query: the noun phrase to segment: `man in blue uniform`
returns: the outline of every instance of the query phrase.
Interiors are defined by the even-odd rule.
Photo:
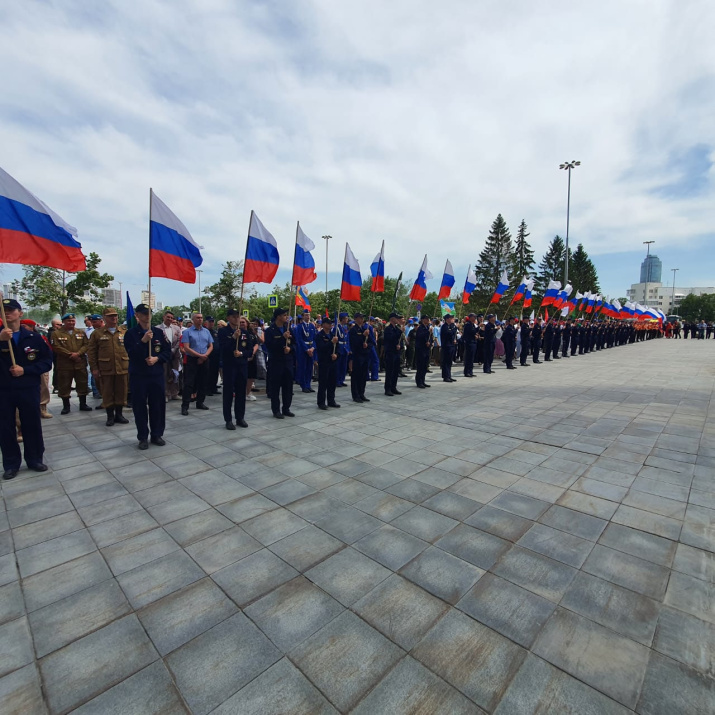
[[[17,440],[15,415],[18,411],[23,437],[24,457],[28,467],[34,471],[43,472],[49,468],[43,463],[44,448],[40,412],[40,383],[42,374],[48,372],[52,366],[51,350],[39,334],[21,325],[22,311],[20,303],[13,299],[3,299],[3,305],[7,325],[3,325],[0,331],[0,446],[3,462],[3,480],[13,479],[21,468],[22,459]]]
[[[345,380],[347,373],[349,354],[348,331],[348,313],[343,312],[339,314],[339,321],[335,329],[338,339],[338,343],[337,352],[338,356],[336,370],[337,387],[347,387]]]
[[[415,379],[416,385],[419,389],[423,389],[431,387],[431,385],[426,384],[425,380],[428,369],[432,346],[433,337],[430,325],[430,318],[426,315],[422,315],[420,319],[420,323],[416,330],[415,339],[415,356],[416,370]]]
[[[310,320],[311,315],[309,310],[305,309],[302,314],[302,319],[295,327],[293,331],[295,340],[296,352],[296,380],[304,393],[310,393],[315,392],[311,386],[313,371],[316,329],[314,324]]]
[[[267,371],[267,386],[270,397],[273,416],[278,419],[295,416],[290,407],[292,403],[293,365],[295,350],[294,341],[288,324],[288,310],[284,308],[275,308],[273,315],[273,320],[271,324],[266,330],[264,344],[268,352]]]
[[[151,314],[149,306],[142,303],[134,308],[138,325],[128,330],[124,336],[124,347],[129,358],[129,387],[132,398],[132,407],[140,450],[148,449],[148,439],[157,446],[166,445],[163,436],[165,428],[165,366],[171,359],[171,344],[167,341],[164,331],[157,327],[151,328]]]
[[[441,361],[442,379],[446,382],[456,382],[451,373],[452,366],[456,354],[457,344],[457,328],[454,322],[454,316],[450,314],[445,316],[443,325],[440,327],[441,349]]]
[[[359,403],[371,401],[365,395],[368,367],[368,345],[369,331],[364,323],[364,314],[357,312],[354,317],[355,323],[348,333],[350,349],[352,356],[351,391],[353,401]]]
[[[384,390],[386,396],[391,396],[400,395],[401,393],[397,388],[397,382],[400,369],[400,363],[402,355],[402,330],[399,323],[402,316],[396,312],[392,312],[389,317],[389,322],[384,331],[383,338],[383,345],[385,368],[385,383]]]
[[[248,360],[253,357],[258,348],[257,338],[248,328],[248,323],[246,318],[240,316],[238,310],[229,309],[227,313],[228,325],[218,330],[218,341],[223,369],[223,413],[225,424],[227,430],[235,430],[237,425],[243,428],[248,428],[245,417],[246,390],[248,371]],[[236,424],[232,421],[235,415]]]
[[[316,335],[316,345],[318,361],[318,381],[317,404],[319,409],[326,410],[330,407],[335,408],[341,408],[335,401],[336,377],[336,370],[338,358],[337,350],[338,338],[332,331],[333,320],[327,316],[322,318],[321,329]]]

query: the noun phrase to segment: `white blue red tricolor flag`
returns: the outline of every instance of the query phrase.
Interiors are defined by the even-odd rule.
[[[427,255],[425,255],[422,265],[417,278],[411,290],[409,297],[411,301],[423,301],[427,292],[426,281],[432,279],[433,277],[427,266]]]
[[[341,286],[341,290],[340,301],[360,301],[360,293],[362,282],[359,263],[352,252],[348,244],[346,243],[345,255]]]
[[[547,288],[544,295],[541,305],[543,307],[550,305],[554,303],[557,297],[558,293],[561,288],[561,283],[558,281],[550,280]]]
[[[246,252],[243,281],[245,283],[272,283],[279,266],[279,255],[276,240],[272,235],[263,225],[253,210],[251,215]]]
[[[450,295],[455,282],[454,272],[451,263],[447,259],[445,267],[441,285],[439,290],[438,299],[441,300],[448,298]]]
[[[292,286],[304,286],[311,283],[317,279],[317,275],[315,271],[315,263],[311,251],[315,249],[315,245],[311,239],[307,237],[298,222],[296,232],[296,240],[292,280]]]
[[[504,270],[500,279],[497,287],[494,294],[491,299],[490,303],[498,303],[503,295],[509,288],[509,280],[506,269]]]
[[[466,277],[463,293],[463,303],[464,305],[468,304],[472,293],[476,286],[477,281],[475,271],[470,267],[468,270],[467,279]]]
[[[384,292],[384,277],[385,273],[384,256],[384,240],[383,240],[380,252],[376,256],[370,267],[372,277],[371,292]]]

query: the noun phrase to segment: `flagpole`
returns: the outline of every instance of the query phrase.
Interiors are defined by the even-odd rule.
[[[337,323],[339,319],[340,308],[342,296],[342,276],[341,278],[341,287],[339,292],[338,309],[336,316],[336,336],[337,334]],[[344,260],[344,267],[347,261],[347,253],[348,245],[346,241]],[[337,343],[333,343],[333,354],[336,354]],[[327,305],[327,290],[326,292],[326,307]],[[327,271],[326,273],[326,285],[327,283]],[[326,246],[327,248],[327,241]]]
[[[298,290],[299,286],[295,285],[295,269],[297,253],[299,223],[299,222],[297,220],[296,233],[296,239],[294,252],[294,256],[293,273],[291,281],[292,285],[291,290],[291,297],[293,298],[294,316],[294,325],[297,319],[297,302]],[[295,288],[295,296],[293,296],[293,288]]]
[[[5,313],[4,304],[3,302],[4,296],[2,292],[0,292],[0,316],[2,319],[2,325],[3,329],[9,329]],[[8,342],[12,366],[16,366],[16,362],[13,347],[13,341],[12,336]]]
[[[148,283],[149,321],[149,330],[151,330],[152,311],[151,302],[151,260],[149,257]],[[152,211],[152,201],[153,191],[150,186],[150,204],[149,219],[150,217],[149,226],[149,251],[151,251],[151,233]],[[152,357],[151,339],[148,343],[148,356]]]
[[[254,212],[252,209],[249,220],[249,225],[247,233],[246,248],[244,259],[243,273],[243,277],[245,277],[247,254],[248,247],[248,243],[250,236],[250,228],[252,224],[252,219]],[[245,281],[242,277],[241,294],[240,293],[239,309],[239,315],[242,315],[242,309],[244,293]]]

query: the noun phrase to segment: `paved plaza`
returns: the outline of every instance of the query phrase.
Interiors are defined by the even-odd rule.
[[[324,713],[613,713],[714,713],[715,697],[715,342],[658,340],[530,367],[444,384],[435,370],[428,392],[415,389],[413,380],[400,380],[401,397],[385,398],[382,383],[370,383],[368,404],[354,405],[347,389],[338,390],[341,410],[317,411],[314,395],[295,394],[295,419],[274,420],[265,396],[247,405],[248,430],[225,431],[218,396],[208,402],[212,410],[181,417],[178,401],[168,405],[167,445],[138,452],[134,425],[104,427],[104,413],[73,413],[44,422],[49,473],[24,472],[1,487],[0,540],[0,713],[14,713]]]

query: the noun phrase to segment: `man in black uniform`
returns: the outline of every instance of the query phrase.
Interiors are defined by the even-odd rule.
[[[563,329],[562,336],[562,357],[566,358],[570,357],[568,353],[572,334],[573,321],[570,318],[566,323]]]
[[[13,479],[21,468],[22,459],[16,432],[16,410],[19,414],[20,424],[23,437],[24,457],[28,467],[34,471],[41,472],[47,471],[48,467],[43,463],[44,448],[40,412],[40,386],[41,376],[52,368],[51,349],[39,334],[21,325],[22,311],[20,303],[13,299],[4,299],[3,304],[7,325],[3,325],[0,331],[0,446],[3,462],[3,480]],[[12,355],[16,361],[13,365]]]
[[[539,319],[537,318],[534,323],[531,333],[531,345],[533,364],[539,364],[542,362],[539,360],[541,345],[542,328]]]
[[[237,309],[228,309],[227,314],[228,325],[219,329],[217,336],[218,347],[223,368],[223,416],[227,430],[236,430],[236,425],[244,428],[248,427],[245,418],[245,412],[248,360],[253,357],[258,348],[257,338],[253,332],[248,330],[248,324],[246,318],[241,318]],[[235,415],[235,425],[233,421]]]
[[[449,314],[445,316],[445,322],[440,329],[442,379],[446,382],[457,382],[451,375],[451,369],[455,357],[457,345],[457,328],[454,322],[454,316]]]
[[[422,389],[431,387],[431,385],[426,384],[425,380],[432,348],[432,335],[430,327],[430,318],[426,315],[422,315],[420,321],[420,325],[416,328],[415,343],[415,352],[416,368],[415,381],[418,388]]]
[[[477,339],[476,341],[477,331],[475,324],[475,314],[469,314],[464,322],[462,339],[464,346],[464,377],[474,377],[473,372]]]
[[[267,384],[270,397],[273,416],[278,419],[296,416],[291,412],[294,366],[294,348],[291,330],[287,327],[288,317],[288,310],[284,308],[275,308],[273,315],[273,321],[265,332],[265,345],[268,352],[267,371]]]
[[[553,319],[547,322],[543,332],[544,361],[551,361],[551,355],[553,348],[554,330]]]
[[[383,336],[383,347],[385,370],[385,383],[384,390],[386,396],[400,395],[401,393],[397,388],[397,382],[400,369],[400,362],[402,354],[402,330],[399,323],[402,316],[398,313],[392,312],[389,317],[389,322],[384,331]]]
[[[350,350],[352,354],[351,393],[353,401],[359,403],[371,401],[365,395],[368,370],[368,360],[370,347],[368,343],[369,331],[364,322],[364,314],[359,312],[354,315],[355,323],[350,330],[348,336]]]
[[[502,338],[501,337],[505,351],[505,360],[507,369],[518,369],[513,366],[513,360],[515,351],[517,331],[516,324],[517,319],[514,317],[509,317],[507,320],[507,324],[503,331]]]
[[[318,380],[317,405],[319,409],[326,410],[330,407],[337,408],[341,406],[335,402],[335,393],[337,382],[337,365],[338,355],[337,351],[338,335],[331,331],[333,323],[332,319],[328,317],[323,317],[321,323],[321,330],[316,333],[315,340],[317,350],[318,368]]]
[[[493,374],[492,365],[496,343],[496,324],[495,326],[496,316],[490,313],[487,317],[487,321],[484,325],[484,355],[483,372],[486,374]]]
[[[582,330],[582,326],[580,322],[575,322],[572,327],[571,334],[571,356],[578,354],[578,350],[581,339]]]
[[[530,350],[530,327],[528,318],[524,317],[521,322],[520,335],[521,339],[520,360],[520,366],[529,366],[529,363],[527,362]]]
[[[563,326],[563,320],[560,324],[555,318],[554,320],[554,334],[552,348],[553,356],[552,354],[553,359],[560,359],[559,352],[561,342],[562,338]]]
[[[165,365],[171,361],[171,345],[166,338],[164,331],[157,327],[151,328],[151,315],[149,306],[142,303],[134,308],[138,325],[126,331],[124,338],[124,347],[129,358],[129,389],[132,396],[132,407],[140,450],[148,449],[148,438],[154,444],[160,446],[166,445],[163,436],[165,425]]]

